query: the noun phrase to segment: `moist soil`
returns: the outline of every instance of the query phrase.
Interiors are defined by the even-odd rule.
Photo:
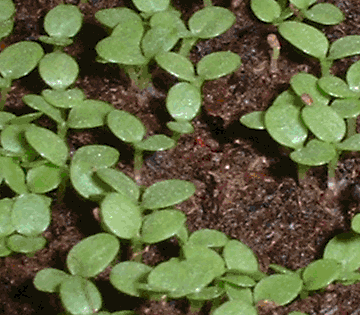
[[[176,207],[187,215],[187,224],[190,232],[205,228],[216,229],[249,245],[258,257],[261,270],[270,274],[269,264],[278,264],[293,270],[306,266],[313,261],[322,257],[324,247],[331,238],[340,233],[350,231],[351,218],[360,211],[360,154],[348,153],[340,159],[336,173],[340,189],[339,198],[327,193],[327,167],[317,167],[310,170],[300,186],[297,180],[296,166],[287,155],[265,131],[250,130],[239,123],[239,118],[249,112],[267,109],[278,94],[289,88],[289,79],[301,70],[320,77],[320,69],[316,60],[304,55],[279,37],[281,44],[281,54],[278,64],[278,72],[270,72],[270,49],[266,39],[268,34],[277,32],[275,27],[259,22],[250,10],[250,0],[219,1],[212,3],[230,9],[236,16],[236,24],[224,34],[214,39],[200,41],[191,51],[191,60],[195,63],[211,52],[230,50],[240,55],[243,65],[234,74],[203,84],[203,105],[200,114],[192,121],[196,132],[181,137],[176,148],[162,152],[145,154],[140,184],[148,186],[161,180],[180,179],[193,182],[197,189],[195,195]],[[0,259],[0,313],[8,315],[58,314],[64,311],[58,295],[39,292],[33,286],[33,278],[39,270],[50,267],[66,270],[66,256],[70,249],[82,239],[102,231],[96,216],[96,204],[81,198],[69,187],[63,201],[57,200],[54,192],[47,194],[53,198],[51,226],[42,234],[48,239],[47,246],[32,257],[16,254]],[[155,65],[151,67],[154,87],[141,92],[116,65],[96,63],[95,44],[108,35],[93,16],[99,9],[125,6],[135,9],[131,1],[101,0],[85,3],[75,0],[64,2],[78,5],[84,16],[84,24],[74,43],[64,50],[78,60],[81,71],[75,86],[84,90],[87,98],[109,102],[116,108],[130,112],[142,120],[148,130],[147,136],[162,133],[172,136],[165,124],[171,119],[165,108],[165,98],[168,90],[177,80]],[[303,300],[297,299],[287,306],[258,305],[259,314],[273,314],[284,315],[296,310],[312,314],[360,314],[360,284],[345,286],[335,283]],[[123,295],[110,285],[108,268],[94,279],[104,298],[103,308],[112,311],[131,309],[141,314],[190,315],[189,305],[185,299],[162,302],[144,300]],[[43,27],[45,13],[63,1],[53,0],[14,0],[16,7],[14,32],[1,43],[1,49],[18,41],[30,40],[37,41],[39,36],[45,34]],[[67,139],[72,152],[84,145],[103,144],[115,147],[121,153],[117,168],[133,178],[133,151],[103,127],[86,130],[70,130]],[[5,110],[20,115],[32,112],[20,99],[27,94],[40,94],[46,87],[36,70],[29,75],[15,81],[7,99]],[[331,42],[347,35],[360,35],[360,2],[353,0],[326,0],[341,8],[346,18],[340,25],[321,28]],[[152,266],[178,255],[179,247],[174,239],[150,247],[143,257],[145,263]],[[187,21],[192,14],[203,7],[200,0],[190,2],[175,0],[173,4]],[[349,66],[360,58],[356,56],[335,63],[331,73],[343,78]],[[122,241],[121,256],[118,261],[130,259],[131,251],[127,243]],[[56,127],[50,119],[43,117],[37,121],[41,125],[56,132]],[[1,198],[14,196],[6,186],[1,186]],[[208,302],[198,314],[207,315],[211,306]],[[52,52],[52,47],[42,44],[47,53]],[[360,132],[360,120],[356,131]]]

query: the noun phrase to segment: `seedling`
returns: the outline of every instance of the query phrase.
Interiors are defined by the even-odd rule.
[[[1,0],[0,3],[0,41],[2,40],[1,39],[7,36],[12,32],[14,21],[13,22],[13,17],[15,13],[15,7],[14,3],[10,0]]]

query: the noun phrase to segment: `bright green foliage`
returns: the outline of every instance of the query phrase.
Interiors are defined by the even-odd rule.
[[[252,290],[250,288],[246,288],[238,287],[228,283],[224,283],[225,290],[227,295],[231,301],[234,300],[238,300],[243,301],[250,305],[253,305],[254,303]]]
[[[289,303],[296,298],[296,297],[300,292],[302,288],[302,282],[300,278],[296,275],[272,275],[263,279],[255,286],[254,293],[254,299],[256,303],[262,300],[269,300],[274,302],[278,305],[285,305]]]
[[[221,296],[224,295],[225,291],[225,290],[219,287],[211,286],[207,287],[206,287],[197,292],[189,294],[186,297],[191,301],[207,301],[212,300]]]
[[[243,275],[233,274],[230,273],[225,276],[219,279],[227,283],[232,284],[239,287],[254,287],[256,283],[253,279],[247,276]]]
[[[22,169],[21,168],[12,158],[8,157],[0,157],[0,169],[3,177],[7,185],[15,192],[19,194],[25,194],[29,191],[28,190],[25,184],[25,175]]]
[[[46,241],[46,239],[42,236],[27,236],[15,234],[12,234],[7,240],[7,244],[6,244],[8,248],[15,252],[24,253],[30,253],[28,254],[34,253],[45,247]]]
[[[94,277],[104,270],[115,257],[119,251],[120,245],[118,240],[115,236],[105,233],[99,233],[86,238],[72,248],[68,254],[66,262],[67,262],[67,266],[71,274],[86,277]]]
[[[15,11],[15,7],[14,3],[10,0],[1,0],[0,3],[0,40],[10,34],[13,28],[13,24],[14,24],[12,16],[14,15]]]
[[[36,274],[36,276],[34,280],[34,285],[37,289],[41,291],[53,293],[59,290],[59,287],[61,283],[62,282],[69,277],[69,275],[63,271],[56,269],[50,268],[46,268],[41,270]]]
[[[0,54],[0,72],[3,77],[11,81],[27,75],[29,73],[35,68],[40,60],[43,56],[44,52],[42,48],[39,44],[32,42],[19,42],[5,48]]]
[[[0,238],[10,235],[15,231],[15,228],[12,222],[11,216],[12,208],[14,201],[8,198],[4,198],[0,200]]]
[[[239,314],[248,315],[256,315],[258,314],[255,307],[245,302],[238,300],[232,300],[234,301],[230,301],[226,302],[214,311],[213,315],[235,315]]]
[[[274,0],[251,0],[251,8],[257,18],[264,22],[270,23],[274,21],[278,18],[280,17],[281,9],[280,5]]]
[[[195,193],[195,186],[193,183],[181,180],[173,179],[159,182],[154,184],[146,189],[142,197],[141,208],[144,209],[156,209],[168,207],[182,202],[187,199]]]
[[[85,98],[85,95],[83,91],[77,88],[73,88],[75,89],[68,89],[64,91],[60,90],[54,90],[46,89],[42,91],[42,95],[45,100],[52,105],[56,107],[63,108],[70,108],[75,106],[80,105]]]
[[[228,242],[229,240],[227,236],[223,233],[219,231],[215,230],[207,229],[201,229],[203,230],[194,231],[196,232],[192,233],[188,241],[188,244],[196,245],[200,245],[208,247],[221,247],[225,246]]]
[[[125,261],[114,266],[111,271],[110,276],[110,281],[113,286],[117,289],[122,292],[130,295],[139,297],[140,293],[137,287],[137,283],[144,281],[144,279],[147,275],[152,269],[152,268],[144,264],[136,262],[130,261]]]
[[[353,231],[359,234],[360,234],[360,214],[356,214],[352,219],[351,223],[351,227]]]
[[[360,53],[360,35],[350,35],[339,39],[332,43],[331,47],[330,47],[328,59],[339,59],[354,55],[356,55]]]
[[[162,11],[166,10],[170,3],[170,0],[134,0],[133,2],[135,6],[136,6],[138,10],[148,13],[153,13],[158,11]]]
[[[170,149],[174,147],[175,145],[175,141],[170,138],[164,135],[153,135],[155,136],[151,136],[144,140],[134,145],[135,147],[136,148],[142,151],[161,151]]]
[[[30,191],[34,193],[45,193],[50,191],[58,187],[61,181],[63,173],[60,168],[54,166],[54,165],[49,164],[47,165],[43,165],[36,167],[30,169],[26,175],[26,179],[27,185]]]
[[[265,116],[265,112],[263,111],[255,111],[245,115],[240,118],[240,122],[247,127],[252,129],[256,129],[261,130],[265,129],[265,120],[264,122]]]

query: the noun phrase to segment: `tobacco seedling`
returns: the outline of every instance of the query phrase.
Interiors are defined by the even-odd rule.
[[[1,0],[0,3],[0,40],[5,37],[9,35],[12,31],[14,23],[13,17],[15,13],[16,12],[14,3],[10,0]]]

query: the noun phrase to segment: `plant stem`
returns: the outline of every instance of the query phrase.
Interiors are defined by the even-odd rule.
[[[337,151],[336,154],[334,158],[328,163],[328,189],[332,191],[336,197],[338,194],[338,186],[336,181],[335,172],[336,168],[337,170],[337,165],[339,157],[339,153]]]
[[[330,68],[332,67],[333,61],[328,59],[322,59],[324,60],[320,60],[321,69],[322,77],[329,75],[330,75]]]
[[[62,123],[64,124],[58,124],[57,127],[57,133],[60,138],[64,140],[66,139],[66,135],[68,128],[66,124],[67,123]]]
[[[210,6],[212,6],[212,0],[203,0],[204,4],[205,7]]]
[[[306,174],[307,172],[310,168],[310,166],[299,164],[297,165],[298,171],[298,179],[300,186],[303,186],[303,183],[306,177]]]
[[[141,185],[141,170],[143,163],[143,151],[135,147],[134,148],[134,174],[135,180],[138,185]]]
[[[195,44],[197,42],[198,38],[191,37],[189,38],[183,38],[182,41],[181,46],[179,50],[179,54],[187,58],[188,58],[189,55],[192,48]]]
[[[139,237],[136,237],[131,240],[131,246],[133,254],[133,260],[137,262],[141,262],[142,260],[142,255],[143,243],[141,242]]]
[[[144,64],[144,65],[137,67],[138,66],[133,66],[121,65],[125,70],[130,78],[133,84],[135,84],[138,88],[142,90],[150,86],[151,78],[148,69],[148,64]]]
[[[276,35],[274,34],[269,34],[267,38],[268,43],[272,50],[270,67],[270,71],[271,73],[275,73],[278,72],[278,68],[277,61],[280,55],[280,49],[281,47]]]
[[[346,138],[348,138],[356,134],[356,117],[354,118],[350,118],[346,119],[347,125],[347,133]]]

